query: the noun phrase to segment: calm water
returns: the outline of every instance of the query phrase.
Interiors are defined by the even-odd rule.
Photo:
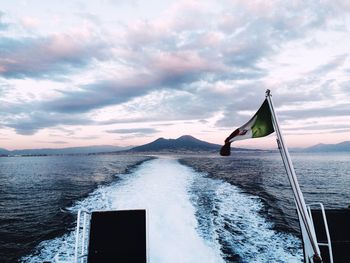
[[[0,262],[15,262],[21,258],[25,262],[41,262],[52,258],[65,240],[71,240],[73,236],[76,209],[118,209],[146,207],[150,212],[151,227],[157,231],[151,231],[151,262],[199,262],[204,255],[212,262],[278,262],[278,258],[288,262],[301,262],[301,251],[295,210],[291,193],[280,156],[273,153],[237,153],[228,158],[213,156],[185,156],[167,159],[157,159],[144,162],[149,157],[109,155],[0,158]],[[328,208],[348,207],[350,201],[350,172],[349,155],[341,154],[291,154],[306,202],[322,201]],[[73,252],[71,246],[67,251],[67,261]],[[173,238],[164,243],[164,236]],[[183,259],[179,258],[178,250],[182,251]],[[65,208],[72,212],[63,212],[59,208]],[[176,248],[174,253],[168,247]]]

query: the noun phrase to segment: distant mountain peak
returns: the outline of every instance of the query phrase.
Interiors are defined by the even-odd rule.
[[[334,144],[326,144],[320,143],[318,144],[304,149],[303,151],[312,152],[349,152],[350,150],[350,141],[345,141],[340,143]]]
[[[165,138],[161,137],[157,139],[154,141],[156,142],[167,140]]]
[[[159,138],[152,142],[130,149],[129,151],[134,152],[199,152],[203,151],[206,152],[219,152],[221,145],[210,143],[196,138],[190,135],[183,135],[176,139],[169,139]],[[246,149],[235,148],[240,150],[244,150]]]
[[[147,144],[132,148],[130,151],[143,152],[147,152],[168,151],[172,152],[177,151],[218,151],[221,146],[219,145],[206,142],[189,135],[183,135],[176,139],[169,139],[159,138],[154,141]]]
[[[183,135],[178,138],[175,140],[198,140],[198,139],[190,135]]]
[[[177,140],[182,139],[191,139],[198,140],[198,139],[190,135],[183,135],[178,138],[177,139]]]

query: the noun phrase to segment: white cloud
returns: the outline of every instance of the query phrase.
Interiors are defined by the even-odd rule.
[[[344,116],[350,114],[345,102],[349,100],[349,76],[350,62],[347,56],[350,45],[348,4],[344,1],[286,1],[194,1],[164,2],[145,7],[143,2],[127,5],[122,1],[116,5],[104,0],[98,7],[94,2],[86,1],[79,11],[71,8],[77,4],[63,4],[58,8],[44,4],[37,8],[28,7],[26,16],[7,3],[5,16],[17,17],[17,21],[34,32],[32,37],[14,25],[9,36],[1,35],[0,72],[1,79],[0,93],[4,94],[2,109],[2,129],[16,129],[18,133],[27,134],[39,133],[49,127],[88,125],[99,131],[118,130],[125,123],[184,121],[208,120],[216,116],[214,130],[239,125],[247,116],[238,113],[234,118],[232,112],[254,112],[261,103],[266,88],[271,88],[282,120],[303,118],[307,120],[324,116]],[[43,11],[46,7],[53,19],[49,20]],[[0,20],[0,32],[10,29],[2,25]],[[54,122],[43,116],[55,116]],[[160,133],[170,130],[158,128]]]
[[[39,26],[41,22],[40,21],[38,18],[27,16],[21,18],[21,22],[24,27],[28,29],[33,29]]]

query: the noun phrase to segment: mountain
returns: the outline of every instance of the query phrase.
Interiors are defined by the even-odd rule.
[[[8,155],[10,151],[7,150],[3,148],[0,148],[0,156],[3,155]]]
[[[111,153],[116,152],[124,152],[128,153],[139,152],[137,153],[146,152],[179,152],[177,153],[186,152],[218,152],[222,145],[215,144],[200,140],[196,138],[189,135],[185,135],[175,139],[168,139],[160,138],[150,143],[132,148],[128,147],[122,147],[106,145],[98,146],[74,147],[64,148],[54,149],[56,148],[33,149],[15,150],[11,151],[1,148],[0,149],[0,156],[30,155],[32,156],[37,155],[54,155],[77,154]],[[236,148],[232,148],[232,150],[251,151],[251,149]]]
[[[167,151],[207,151],[216,150],[220,149],[221,145],[214,144],[199,140],[189,135],[185,135],[180,137],[176,139],[168,139],[160,138],[150,143],[130,149],[130,151],[135,152],[146,152]]]
[[[132,148],[128,147],[122,147],[107,145],[94,146],[76,147],[62,148],[56,149],[52,148],[38,149],[32,149],[16,150],[10,151],[0,147],[0,156],[29,155],[53,155],[76,154],[87,154],[117,152],[180,152],[218,152],[221,146],[221,145],[205,142],[189,135],[185,135],[175,139],[168,139],[160,138],[150,143]],[[319,144],[306,148],[300,149],[290,149],[296,152],[350,152],[350,141],[346,141],[338,144]],[[247,149],[241,148],[232,148],[232,151],[260,151],[258,150]]]
[[[129,148],[127,147],[122,147],[106,145],[102,145],[98,146],[92,146],[78,147],[60,148],[56,149],[52,148],[36,149],[31,149],[17,150],[9,151],[5,149],[0,148],[0,155],[52,155],[75,154],[82,154],[97,153],[114,152],[119,151],[126,150]]]
[[[175,139],[168,139],[160,138],[150,143],[141,146],[135,147],[129,150],[131,152],[158,152],[163,151],[172,152],[195,151],[216,151],[218,152],[221,147],[221,145],[206,142],[198,139],[189,135],[185,135]],[[240,150],[245,150],[247,149],[233,148]]]
[[[335,144],[319,144],[303,149],[303,151],[310,152],[350,152],[350,141],[346,141],[341,143]]]

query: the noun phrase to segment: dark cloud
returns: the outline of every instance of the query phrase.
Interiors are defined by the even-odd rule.
[[[30,37],[18,39],[6,37],[2,37],[0,44],[0,76],[7,78],[49,78],[56,75],[64,75],[74,70],[80,69],[86,66],[95,59],[106,59],[106,44],[99,40],[76,33],[77,34],[57,34],[46,37],[37,37],[39,38]]]
[[[133,128],[129,129],[121,129],[107,130],[106,132],[110,133],[125,134],[153,134],[159,132],[158,130],[151,128]]]
[[[164,89],[180,89],[185,88],[184,86],[214,73],[217,69],[208,62],[198,57],[197,53],[187,53],[181,54],[176,53],[172,54],[166,54],[149,58],[149,64],[152,65],[152,71],[149,73],[138,73],[131,76],[113,80],[106,80],[87,85],[81,86],[75,91],[66,91],[58,98],[41,103],[41,107],[48,111],[70,113],[88,112],[89,111],[111,105],[121,104],[134,98],[143,96],[152,91]]]
[[[333,105],[308,109],[306,109],[301,106],[300,109],[286,110],[280,110],[278,113],[279,118],[282,120],[306,119],[309,118],[325,117],[342,116],[350,116],[350,104],[340,104],[338,105]]]
[[[152,103],[147,102],[143,103],[141,102],[133,105],[133,112],[144,112],[145,118],[150,118],[159,122],[162,121],[190,121],[198,119],[207,118],[211,117],[217,110],[220,106],[219,102],[223,97],[222,95],[214,97],[214,94],[209,100],[205,95],[207,91],[199,91],[195,88],[191,89],[174,91],[163,91],[157,98],[156,93],[151,93],[155,96],[150,96],[153,98]]]
[[[149,77],[140,75],[130,80],[126,79],[122,81],[103,81],[88,85],[83,86],[79,89],[75,91],[62,92],[62,95],[58,98],[51,100],[42,102],[41,105],[42,109],[53,112],[70,113],[81,113],[104,107],[110,105],[120,104],[136,97],[144,95],[148,90],[153,88],[149,81]]]
[[[236,45],[225,45],[222,50],[224,62],[230,66],[235,66],[238,68],[250,68],[257,71],[256,63],[261,59],[271,52],[272,47],[268,44],[270,43],[264,39],[260,39],[256,34],[256,32],[241,32],[241,34],[232,38],[227,39],[227,42],[231,41]],[[258,38],[260,43],[257,43]]]
[[[280,109],[277,107],[275,109],[280,121],[298,120],[302,120],[310,118],[341,116],[350,116],[350,104],[342,104],[319,107],[315,106],[311,108],[308,106],[308,102],[315,100],[316,95],[312,98],[313,94],[311,91],[310,94],[306,96],[303,94],[291,98],[287,95],[283,96],[273,96],[275,106],[288,106],[293,105],[293,109],[289,110],[285,109]],[[234,103],[228,105],[224,112],[224,116],[216,122],[216,126],[221,127],[239,127],[248,121],[259,107],[264,99],[265,98],[252,95],[251,96],[242,97],[240,101],[238,98]],[[238,113],[242,110],[247,110],[252,111],[252,115],[249,116]],[[311,124],[309,128],[313,128]]]
[[[326,74],[334,70],[335,70],[343,65],[348,55],[347,54],[344,54],[336,56],[333,60],[332,60],[325,64],[320,66],[314,70],[306,74],[308,75],[312,74],[317,76]]]
[[[210,78],[207,79],[211,81],[213,82],[216,81],[234,81],[243,80],[258,81],[267,75],[268,72],[264,69],[253,66],[250,68],[242,68],[230,66],[232,68],[229,70],[223,70],[222,72],[218,72]]]
[[[27,113],[31,111],[35,111],[36,109],[35,103],[32,104],[22,103],[19,101],[10,102],[6,100],[0,98],[0,116],[2,117],[0,120],[0,125],[4,123],[5,120],[6,122],[7,117],[12,118],[18,115]],[[5,92],[7,91],[7,87],[5,85]]]
[[[209,123],[207,120],[203,119],[199,120],[198,122],[202,124],[206,124]]]
[[[226,33],[226,37],[220,48],[223,60],[227,65],[239,68],[244,68],[253,70],[253,72],[259,70],[258,63],[263,59],[267,59],[281,50],[285,44],[292,40],[304,37],[314,29],[325,26],[332,12],[328,6],[319,6],[312,2],[306,3],[293,3],[282,2],[269,5],[268,2],[261,1],[261,2],[248,3],[244,4],[240,2],[225,7],[226,12],[221,16],[216,27]]]
[[[214,124],[218,127],[238,127],[242,125],[248,121],[259,108],[263,102],[265,98],[264,93],[265,95],[266,88],[263,83],[258,82],[253,84],[241,85],[234,89],[230,95],[227,99],[226,103],[224,103],[223,112],[223,117]],[[240,111],[253,111],[252,116],[240,113]]]
[[[37,132],[38,130],[50,127],[54,127],[60,125],[83,125],[92,124],[93,122],[88,119],[84,119],[82,115],[78,116],[59,114],[49,113],[33,112],[23,117],[18,117],[10,118],[3,124],[6,126],[15,129],[18,134],[27,135],[31,135]]]
[[[177,124],[167,122],[172,121],[179,121],[194,120],[212,117],[213,115],[221,105],[220,102],[225,102],[221,99],[229,100],[231,99],[223,94],[219,95],[215,94],[207,94],[207,97],[203,95],[198,97],[198,92],[203,93],[207,93],[204,90],[198,91],[194,88],[193,90],[186,90],[188,91],[180,90],[175,91],[169,90],[163,91],[159,94],[158,92],[154,92],[140,100],[129,103],[125,108],[126,111],[140,115],[141,112],[143,116],[137,117],[123,117],[98,122],[99,125],[105,125],[125,123],[157,122],[161,122],[160,124],[155,124],[155,126],[164,126],[175,125]]]
[[[5,12],[4,12],[0,10],[0,31],[4,31],[8,29],[10,26],[10,24],[5,22],[4,23]]]
[[[215,123],[215,126],[219,127],[230,128],[239,127],[246,123],[252,117],[246,116],[248,115],[243,115],[237,112],[233,111],[232,111],[229,113],[225,112],[224,116]]]

